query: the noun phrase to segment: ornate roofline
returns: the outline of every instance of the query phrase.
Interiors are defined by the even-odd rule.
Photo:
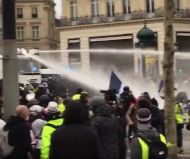
[[[143,25],[145,21],[149,23],[152,22],[163,22],[163,18],[154,18],[150,19],[147,19],[133,20],[118,22],[102,23],[93,24],[83,25],[70,26],[64,27],[57,27],[56,30],[64,31],[65,30],[78,30],[86,28],[96,28],[94,27],[99,28],[104,27],[119,26],[126,24],[127,25],[137,24],[142,23]],[[186,24],[190,24],[190,19],[184,18],[174,18],[174,22],[179,23],[183,22],[183,24],[186,23]]]

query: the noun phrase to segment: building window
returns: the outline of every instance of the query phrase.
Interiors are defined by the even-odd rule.
[[[108,17],[114,17],[114,0],[107,0],[107,13]]]
[[[32,18],[38,18],[38,8],[36,7],[32,7]]]
[[[91,7],[92,13],[92,17],[98,17],[99,15],[99,7],[98,0],[91,0]]]
[[[130,0],[123,0],[123,8],[124,14],[130,14],[131,13]]]
[[[16,11],[17,18],[23,18],[23,9],[21,8],[17,8]]]
[[[154,0],[146,0],[147,13],[154,13]]]
[[[17,39],[21,39],[19,40],[24,39],[24,27],[22,26],[17,26]]]
[[[39,39],[39,26],[32,26],[32,38],[35,39]]]
[[[77,19],[78,13],[78,9],[77,2],[76,1],[72,1],[71,4],[71,19],[74,21],[78,20]]]
[[[179,12],[180,8],[180,0],[174,0],[175,6],[175,10],[178,10]]]

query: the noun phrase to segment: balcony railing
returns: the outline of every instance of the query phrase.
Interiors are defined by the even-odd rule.
[[[163,17],[163,9],[158,9],[157,11],[156,9],[154,13],[148,13],[145,11],[137,11],[131,12],[131,14],[116,13],[114,17],[109,17],[106,15],[100,15],[97,17],[87,17],[89,16],[83,17],[78,17],[74,19],[73,18],[69,18],[61,19],[59,23],[60,24],[56,26],[58,27],[75,26],[80,25],[97,24],[105,23],[118,22],[126,21],[131,20],[149,19],[154,18],[159,18]],[[190,9],[186,9],[186,10],[175,11],[174,16],[176,18],[190,18]]]

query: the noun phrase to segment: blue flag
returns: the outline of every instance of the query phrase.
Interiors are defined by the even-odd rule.
[[[112,71],[110,80],[110,84],[109,89],[115,89],[117,93],[118,94],[122,84],[121,80],[120,80],[116,74]]]

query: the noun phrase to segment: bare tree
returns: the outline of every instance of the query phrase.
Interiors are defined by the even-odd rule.
[[[175,54],[174,47],[174,37],[173,24],[174,4],[173,0],[165,0],[164,19],[165,37],[164,50],[163,73],[164,84],[165,102],[165,126],[167,143],[169,150],[169,159],[177,159],[177,155],[176,138],[176,128],[175,113],[174,109],[175,105],[174,88],[174,68],[173,70],[174,62],[174,52]]]

